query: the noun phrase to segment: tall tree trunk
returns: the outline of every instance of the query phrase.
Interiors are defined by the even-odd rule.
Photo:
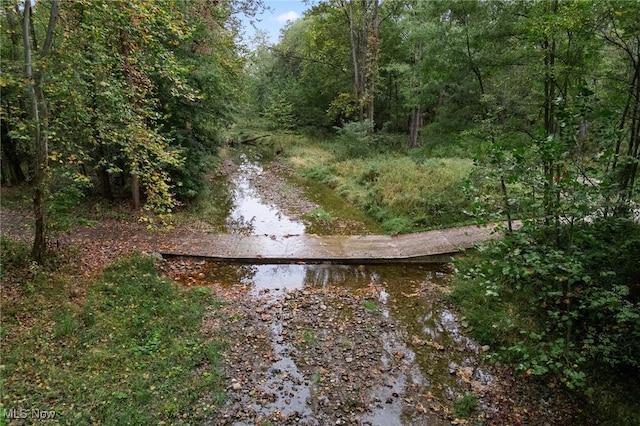
[[[353,68],[354,88],[358,109],[358,121],[369,119],[373,121],[374,115],[375,93],[375,87],[378,70],[379,42],[379,18],[378,14],[379,0],[350,0],[340,3],[345,9],[349,30],[349,36],[351,51],[351,57]]]
[[[544,118],[545,134],[548,139],[555,137],[555,91],[556,87],[555,76],[555,41],[551,35],[551,41],[548,35],[543,43],[543,48],[545,53],[544,60],[545,71],[544,88]],[[542,161],[543,165],[543,173],[545,178],[543,194],[544,216],[545,225],[550,225],[555,213],[553,192],[554,188],[554,160],[552,152],[545,147]]]
[[[378,71],[379,43],[379,12],[378,14],[379,5],[378,0],[372,0],[372,4],[371,19],[368,32],[365,57],[366,59],[366,92],[367,118],[374,124],[375,94],[375,88],[377,79]]]
[[[33,74],[32,55],[32,44],[30,34],[31,8],[31,4],[30,0],[26,0],[24,5],[23,20],[23,37],[25,64],[25,77],[27,81],[27,91],[29,100],[31,104],[31,111],[34,129],[33,161],[34,183],[33,205],[35,222],[35,229],[34,242],[31,254],[33,260],[37,261],[41,261],[46,245],[46,223],[44,201],[45,170],[46,154],[44,145],[42,139],[43,135],[41,130],[40,113]]]
[[[482,73],[480,69],[474,60],[473,54],[471,50],[471,42],[469,32],[469,20],[468,15],[464,21],[466,52],[469,63],[469,66],[476,78],[479,87],[480,95],[484,95],[485,91]],[[486,107],[484,105],[485,113],[487,115]]]
[[[361,67],[361,57],[360,53],[361,49],[361,45],[360,34],[358,34],[358,28],[357,19],[354,8],[353,0],[350,0],[348,4],[348,17],[350,41],[352,64],[353,64],[354,82],[354,89],[359,112],[358,115],[358,120],[362,122],[364,114],[362,106],[362,101],[364,96],[363,77]]]
[[[34,130],[34,147],[33,164],[34,190],[33,203],[35,223],[35,229],[34,242],[31,254],[32,260],[41,261],[46,248],[46,219],[45,196],[48,173],[47,159],[48,155],[48,112],[46,107],[45,96],[42,87],[44,79],[44,70],[40,69],[34,74],[32,59],[33,51],[31,47],[36,45],[35,38],[31,40],[31,34],[35,34],[32,22],[32,16],[31,0],[25,0],[23,14],[23,21],[22,26],[25,63],[25,78],[27,82],[27,92],[31,107]],[[49,19],[45,40],[39,56],[42,60],[47,56],[53,41],[54,31],[59,9],[59,0],[52,0]]]
[[[128,85],[131,91],[131,100],[134,105],[139,106],[140,100],[135,95],[136,84],[133,73],[135,72],[134,67],[130,60],[131,52],[131,43],[129,39],[129,34],[127,29],[121,29],[120,34],[120,52],[122,56],[122,67]],[[141,207],[140,196],[139,173],[137,161],[137,157],[135,151],[134,143],[130,140],[131,150],[131,158],[132,164],[130,172],[131,178],[132,206],[135,211],[139,211]]]

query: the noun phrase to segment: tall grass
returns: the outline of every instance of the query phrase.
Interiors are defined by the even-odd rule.
[[[348,201],[364,210],[381,224],[388,233],[401,233],[424,229],[448,226],[468,222],[470,218],[463,212],[470,209],[471,202],[463,191],[464,183],[473,169],[473,160],[466,158],[433,158],[425,159],[412,157],[412,152],[396,151],[392,153],[371,153],[358,157],[338,156],[341,151],[328,142],[320,143],[315,142],[290,147],[287,151],[289,163],[305,176],[322,182],[333,187]]]

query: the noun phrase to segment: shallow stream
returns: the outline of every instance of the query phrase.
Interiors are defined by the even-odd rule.
[[[404,265],[264,264],[254,265],[211,262],[201,262],[198,266],[200,280],[226,288],[245,287],[252,314],[264,320],[273,360],[247,393],[240,391],[230,403],[246,407],[261,419],[274,415],[295,416],[303,424],[349,424],[354,421],[372,425],[426,424],[451,424],[445,421],[447,410],[468,391],[478,391],[491,383],[491,375],[481,367],[481,349],[461,332],[462,325],[439,296],[450,278],[451,265]],[[228,232],[273,236],[294,235],[306,232],[310,222],[286,215],[279,207],[262,198],[260,185],[263,167],[243,156],[236,173],[231,176],[232,205],[226,226]],[[330,408],[332,379],[322,382],[320,376],[334,377],[327,370],[338,368],[348,371],[358,363],[370,378],[352,377],[349,382],[364,381],[356,387],[364,402],[356,401],[349,395],[353,414],[349,417],[337,406],[333,417],[322,412]],[[321,366],[328,352],[335,351],[339,341],[346,345],[329,362],[342,365]],[[325,208],[311,185],[304,185],[306,197]],[[269,399],[255,399],[256,388],[275,390]],[[356,329],[366,325],[361,334],[350,335],[344,327]],[[336,197],[332,199],[332,211],[350,209],[348,205],[336,207]],[[293,319],[302,309],[306,309],[304,321]],[[232,425],[252,424],[238,418]],[[333,298],[340,292],[342,299]]]

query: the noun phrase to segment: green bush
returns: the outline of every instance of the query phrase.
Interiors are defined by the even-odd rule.
[[[468,418],[478,409],[478,401],[476,396],[471,393],[466,393],[455,401],[454,406],[455,413],[457,417]]]
[[[460,272],[452,297],[459,303],[464,314],[473,325],[474,334],[484,343],[500,347],[499,356],[529,374],[540,376],[552,374],[569,388],[584,387],[590,382],[587,374],[590,366],[631,368],[637,374],[640,370],[640,302],[637,285],[640,274],[640,225],[627,220],[610,219],[582,225],[579,229],[563,230],[566,237],[560,246],[556,245],[547,228],[530,226],[500,241],[491,243],[484,248],[480,259],[459,263]]]
[[[372,121],[367,120],[359,122],[351,122],[347,123],[342,127],[336,128],[337,134],[335,141],[335,154],[336,158],[343,159],[364,158],[370,155],[375,145],[375,139],[373,125]]]

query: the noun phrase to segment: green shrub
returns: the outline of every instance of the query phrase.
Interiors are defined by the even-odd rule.
[[[319,207],[311,210],[303,215],[308,219],[312,221],[318,221],[331,222],[334,220],[330,213],[323,209]]]
[[[457,417],[469,418],[478,408],[478,401],[476,396],[471,393],[465,393],[465,395],[459,398],[455,401],[454,406],[455,413]]]
[[[526,227],[501,241],[489,243],[481,252],[482,257],[459,263],[460,270],[452,296],[460,305],[464,315],[473,325],[473,333],[484,343],[500,347],[499,356],[529,374],[540,376],[552,374],[569,388],[584,387],[588,384],[588,367],[595,365],[608,368],[631,368],[637,374],[640,370],[640,303],[635,287],[640,273],[640,225],[627,220],[610,219],[582,225],[579,229],[563,229],[564,241],[558,247],[545,227]]]
[[[375,139],[373,125],[372,121],[366,120],[359,122],[352,122],[346,123],[343,127],[337,128],[337,135],[335,139],[335,152],[336,158],[343,159],[364,158],[370,155],[373,148],[375,148]]]

